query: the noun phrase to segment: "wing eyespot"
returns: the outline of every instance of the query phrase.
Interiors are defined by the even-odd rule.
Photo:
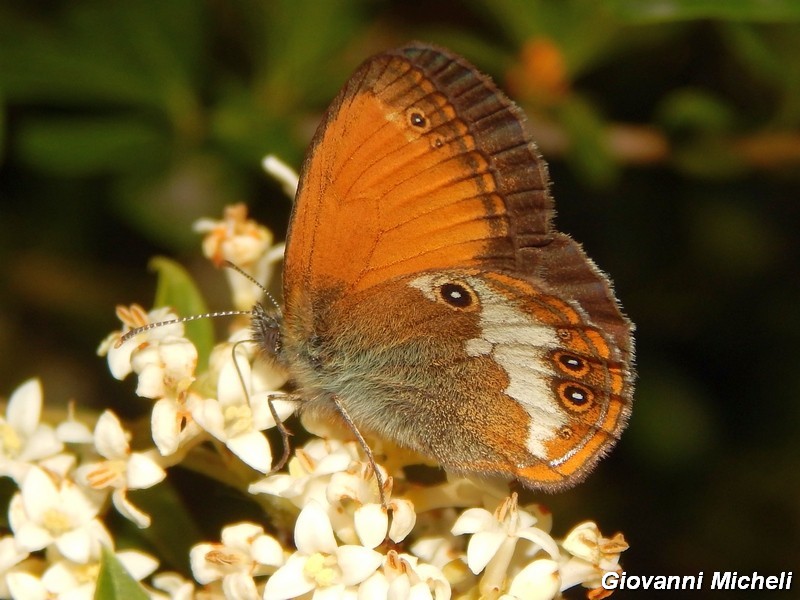
[[[584,377],[589,374],[591,368],[589,362],[585,359],[577,355],[568,352],[558,351],[553,354],[553,360],[559,370],[568,375],[573,377],[580,378]]]
[[[431,127],[430,119],[427,116],[423,110],[417,107],[411,107],[406,110],[406,121],[409,126],[420,133],[425,133],[429,131]]]
[[[466,311],[476,310],[479,306],[479,300],[475,291],[465,283],[460,281],[450,281],[439,284],[436,290],[438,300],[455,310]]]
[[[594,393],[587,387],[581,384],[571,381],[560,382],[556,389],[559,400],[563,406],[567,408],[570,412],[579,413],[585,412],[591,409],[595,403]]]

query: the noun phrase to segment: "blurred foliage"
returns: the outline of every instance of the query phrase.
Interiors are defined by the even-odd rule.
[[[325,106],[363,58],[415,38],[448,46],[488,72],[523,106],[552,173],[561,229],[574,235],[613,277],[624,306],[638,326],[639,386],[631,426],[616,451],[582,487],[548,499],[565,527],[575,516],[597,518],[603,530],[623,529],[633,548],[622,558],[629,573],[693,574],[700,570],[790,570],[800,563],[800,475],[797,471],[800,382],[793,374],[800,357],[800,236],[800,4],[794,0],[498,0],[492,2],[341,0],[122,1],[29,2],[19,0],[0,3],[0,348],[0,393],[6,394],[29,375],[43,376],[48,402],[97,399],[134,418],[149,408],[131,403],[133,384],[115,385],[94,353],[98,341],[116,326],[112,307],[118,303],[152,303],[154,279],[145,267],[152,255],[170,255],[189,268],[213,308],[225,309],[224,279],[204,266],[191,225],[198,217],[219,215],[224,205],[243,200],[280,236],[291,205],[258,168],[263,154],[274,153],[297,166]],[[191,493],[172,490],[169,501],[203,524],[211,518],[191,503]],[[254,511],[222,493],[209,507]],[[180,480],[190,488],[203,482]]]

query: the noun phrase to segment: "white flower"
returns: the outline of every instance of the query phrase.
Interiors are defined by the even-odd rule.
[[[229,261],[248,274],[266,288],[276,261],[282,257],[282,252],[278,253],[270,252],[273,239],[271,231],[247,217],[247,207],[242,203],[225,207],[223,220],[201,219],[194,224],[195,231],[207,234],[203,241],[203,253],[218,266],[225,261]],[[240,310],[247,310],[260,300],[263,292],[260,287],[233,270],[227,270],[226,274],[233,293],[233,305]]]
[[[217,385],[217,398],[199,400],[190,407],[195,421],[204,429],[223,443],[246,464],[263,473],[269,472],[272,465],[272,453],[266,436],[261,432],[276,425],[269,407],[269,396],[264,393],[254,394],[251,385],[251,365],[245,359],[235,363],[234,357],[230,356],[221,369]],[[275,406],[280,418],[285,418],[287,411],[290,415],[295,407],[292,403],[275,401]]]
[[[508,586],[508,593],[501,595],[499,600],[550,600],[557,597],[561,586],[561,581],[558,562],[548,559],[538,559],[533,561],[515,575]]]
[[[33,600],[39,599],[46,600],[53,598],[73,600],[90,600],[94,598],[97,579],[100,568],[99,561],[94,561],[87,564],[79,564],[63,558],[51,558],[48,566],[40,576],[26,571],[17,571],[8,575],[7,580],[12,597],[16,599]],[[117,558],[128,573],[138,582],[149,575],[157,568],[158,563],[152,556],[136,551],[123,551],[115,554]]]
[[[562,556],[560,568],[562,581],[561,587],[562,591],[579,584],[592,589],[600,588],[603,574],[609,571],[620,571],[619,562],[620,554],[627,549],[628,545],[623,536],[619,533],[609,539],[602,536],[595,522],[587,521],[576,526],[569,532],[561,544],[566,553]]]
[[[98,419],[94,432],[95,446],[99,454],[108,460],[81,466],[76,473],[77,480],[95,490],[113,489],[112,498],[113,504],[120,513],[141,528],[150,526],[150,517],[134,506],[127,498],[127,490],[132,489],[146,489],[164,480],[166,473],[156,460],[155,451],[139,452],[131,452],[128,437],[115,413],[107,410]]]
[[[312,500],[324,505],[328,504],[328,493],[327,488],[333,474],[347,470],[353,462],[359,460],[357,443],[314,438],[301,448],[296,449],[295,454],[288,462],[288,473],[277,473],[266,477],[250,485],[249,492],[255,494],[262,493],[275,495],[288,499],[298,508],[302,508]]]
[[[0,417],[0,476],[10,476],[19,484],[24,477],[31,463],[55,455],[63,449],[63,445],[58,439],[52,427],[40,422],[43,401],[41,384],[38,379],[30,379],[18,387],[12,394],[8,402],[4,417]]]
[[[376,572],[359,587],[359,597],[370,598],[388,598],[399,600],[449,600],[451,593],[450,585],[440,570],[429,564],[420,563],[417,557],[390,550],[385,557],[381,570]]]
[[[193,600],[194,597],[195,587],[192,582],[185,579],[177,573],[173,572],[164,572],[152,576],[152,585],[155,589],[166,593],[165,597],[171,600]],[[157,593],[152,594],[154,599],[161,599],[163,596]]]
[[[9,574],[14,571],[14,567],[26,559],[30,554],[26,551],[20,549],[14,537],[10,535],[0,538],[0,597],[5,598],[10,595],[6,582]]]
[[[277,540],[264,533],[263,528],[251,523],[241,523],[224,528],[221,535],[222,544],[205,543],[194,546],[190,553],[192,571],[196,580],[203,585],[221,579],[226,598],[255,599],[259,597],[253,577],[270,573],[284,562],[283,550]]]
[[[497,507],[494,514],[480,508],[475,508],[464,511],[452,528],[453,535],[473,534],[469,542],[467,552],[467,562],[471,571],[476,574],[485,571],[480,583],[480,590],[485,595],[496,594],[504,589],[504,584],[515,556],[516,545],[519,539],[529,540],[556,560],[560,557],[560,552],[556,543],[546,532],[534,526],[537,519],[529,513],[518,509],[516,492]]]
[[[371,549],[355,545],[338,546],[326,508],[312,500],[301,512],[296,521],[294,538],[297,550],[278,571],[268,579],[264,593],[264,600],[285,600],[303,595],[313,590],[328,599],[352,597],[352,587],[357,586],[370,577],[381,564],[383,559],[382,555]]]
[[[111,332],[100,345],[97,351],[98,355],[107,357],[110,370],[115,379],[121,380],[134,371],[141,374],[141,369],[149,365],[147,361],[140,361],[135,369],[133,364],[134,355],[151,347],[175,340],[187,342],[183,337],[184,327],[182,323],[176,323],[156,327],[140,333],[128,340],[123,345],[119,343],[123,334],[130,330],[154,323],[160,323],[178,318],[169,308],[157,308],[148,313],[140,306],[135,304],[129,307],[117,306],[116,313],[124,326],[122,331]],[[143,397],[156,398],[161,396],[148,394],[154,393],[150,388],[154,385],[147,381],[137,393]]]
[[[99,507],[89,499],[77,485],[66,479],[57,484],[43,470],[32,466],[22,482],[21,491],[12,498],[9,508],[9,522],[19,547],[31,553],[54,545],[62,555],[75,562],[85,564],[93,557],[98,557],[101,544],[111,545],[111,537],[97,517]]]
[[[176,394],[159,399],[154,403],[151,415],[151,431],[153,440],[158,450],[162,456],[169,456],[176,453],[179,449],[198,436],[203,431],[194,420],[189,407],[200,398],[195,393],[187,389],[178,389]],[[188,381],[184,387],[188,388]]]
[[[124,343],[119,343],[122,336],[127,331],[153,323],[161,323],[178,318],[167,308],[160,308],[147,313],[139,306],[135,304],[129,307],[117,306],[117,315],[124,324],[123,331],[113,332],[100,344],[98,355],[107,355],[110,369],[114,377],[121,380],[134,371],[139,375],[137,390],[139,396],[156,400],[151,416],[151,429],[154,442],[162,456],[174,454],[180,446],[200,433],[186,406],[189,389],[194,381],[198,357],[196,347],[184,335],[184,323],[174,323],[157,327],[140,333]]]
[[[383,542],[387,535],[389,526],[389,516],[387,510],[381,505],[373,470],[369,465],[353,462],[347,471],[333,474],[327,487],[327,499],[331,506],[328,512],[337,536],[346,543],[362,545],[373,549]],[[382,480],[386,481],[386,475],[384,471]]]
[[[387,509],[382,506],[373,467],[368,463],[352,461],[347,471],[333,473],[326,488],[327,500],[331,506],[329,512],[335,532],[339,538],[347,543],[359,543],[367,547],[376,548],[387,536],[395,542],[400,542],[410,533],[416,521],[413,503],[404,499],[387,499]],[[383,481],[388,483],[390,479],[382,467],[378,466]],[[389,483],[386,491],[387,497],[391,487]],[[390,528],[389,519],[390,512],[392,517]]]

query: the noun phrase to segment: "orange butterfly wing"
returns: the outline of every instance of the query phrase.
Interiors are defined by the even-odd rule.
[[[495,270],[520,271],[518,248],[527,245],[540,245],[547,240],[552,204],[548,191],[546,167],[524,130],[518,109],[488,80],[455,56],[428,47],[413,46],[370,59],[355,73],[333,103],[318,130],[306,159],[287,241],[284,288],[288,307],[297,293],[309,293],[337,282],[354,292],[400,275],[434,268],[461,267],[491,264]]]

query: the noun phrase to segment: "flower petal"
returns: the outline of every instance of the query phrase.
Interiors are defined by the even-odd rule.
[[[51,426],[44,424],[40,424],[32,433],[28,439],[23,451],[17,457],[19,461],[30,462],[38,461],[56,454],[63,450],[63,444],[58,438],[55,431]]]
[[[362,546],[348,545],[340,546],[336,551],[337,561],[342,574],[342,583],[347,586],[352,585],[357,585],[373,574],[383,561],[383,555],[373,550]]]
[[[478,532],[472,536],[468,544],[467,557],[467,562],[470,569],[474,574],[480,573],[495,555],[503,542],[508,536],[500,532]]]
[[[6,583],[13,598],[23,598],[27,600],[46,600],[51,597],[46,589],[40,579],[26,572],[18,571],[6,574]]]
[[[594,522],[588,521],[575,526],[567,535],[562,543],[563,548],[568,551],[572,555],[585,560],[593,564],[598,564],[600,557],[599,543],[601,536],[599,529]]]
[[[120,514],[135,524],[141,529],[148,528],[151,523],[151,519],[148,514],[140,510],[128,500],[126,493],[124,489],[116,489],[112,495],[112,503]]]
[[[32,378],[16,388],[9,399],[6,411],[6,420],[16,431],[27,437],[33,433],[39,423],[41,414],[43,393],[40,381],[36,378]]]
[[[454,535],[472,534],[480,531],[490,531],[497,528],[497,521],[489,511],[481,508],[471,508],[463,512],[456,521],[450,531]]]
[[[286,564],[278,569],[267,581],[263,596],[263,600],[286,600],[300,596],[314,589],[315,583],[304,575],[304,570],[306,563],[306,557],[296,553],[287,560]]]
[[[56,429],[56,436],[62,442],[77,444],[89,444],[93,442],[94,438],[92,431],[85,424],[71,418],[69,418],[58,425]]]
[[[552,559],[558,560],[560,556],[560,552],[558,546],[551,536],[543,531],[535,527],[530,527],[517,532],[518,537],[528,540],[536,544],[549,554]]]
[[[34,467],[29,470],[22,484],[21,489],[22,498],[26,514],[32,518],[46,513],[50,508],[59,507],[60,502],[58,490],[50,477],[41,469]]]
[[[170,399],[162,399],[155,402],[151,414],[151,428],[153,440],[155,444],[162,456],[168,456],[177,451],[180,441],[180,428],[181,418],[179,414],[178,403]]]
[[[344,585],[338,584],[322,587],[318,587],[314,592],[312,600],[349,600],[348,593]]]
[[[389,538],[393,541],[397,543],[401,542],[413,529],[416,523],[417,516],[415,512],[413,503],[408,500],[401,499],[391,501],[392,519],[389,531]]]
[[[134,453],[130,455],[127,467],[127,485],[129,489],[146,489],[151,487],[162,481],[166,477],[166,473],[162,467],[151,457],[144,453]]]
[[[271,449],[265,435],[257,431],[250,431],[234,437],[226,442],[227,447],[244,462],[253,468],[263,473],[271,471],[272,457]]]
[[[254,560],[262,565],[273,566],[277,567],[284,563],[284,556],[283,549],[277,540],[271,536],[267,535],[259,535],[253,542],[251,546],[251,554]]]
[[[79,528],[68,531],[55,539],[55,544],[59,551],[68,559],[80,564],[85,564],[90,560],[91,546],[91,539],[89,533],[83,528]]]
[[[18,546],[13,536],[10,535],[0,538],[0,573],[7,573],[10,568],[27,558],[29,553]]]
[[[126,570],[135,580],[139,581],[155,572],[158,567],[159,563],[155,558],[148,554],[134,550],[119,551],[115,555]]]
[[[98,452],[107,459],[126,459],[130,450],[127,436],[117,416],[111,410],[105,410],[98,419],[94,432],[95,446]]]
[[[379,504],[370,503],[362,506],[356,509],[354,514],[355,530],[362,545],[368,548],[373,549],[382,543],[386,537],[388,529],[388,515],[386,510]]]
[[[296,546],[299,551],[307,556],[317,553],[331,554],[336,551],[337,545],[330,520],[325,509],[317,501],[310,501],[301,511],[296,521],[294,537]]]
[[[426,582],[420,582],[413,585],[409,591],[408,598],[410,600],[433,600],[433,596],[429,587]]]
[[[515,597],[527,600],[552,600],[559,592],[561,583],[558,571],[558,563],[548,559],[540,559],[532,562],[516,575],[509,586],[509,593]]]
[[[252,577],[242,572],[237,572],[226,575],[223,579],[222,589],[226,600],[258,600],[258,593],[256,589],[255,583]]]
[[[192,406],[192,416],[199,425],[203,429],[218,439],[224,442],[227,440],[224,427],[224,417],[221,406],[217,400],[213,399],[205,399],[203,400],[197,400]]]
[[[389,584],[383,572],[377,571],[358,586],[358,600],[371,600],[377,598],[388,598]]]
[[[194,546],[190,550],[190,565],[194,579],[202,586],[222,578],[225,573],[218,565],[207,560],[205,557],[219,546],[205,542]]]
[[[264,529],[260,526],[250,522],[242,522],[224,527],[221,534],[221,541],[223,545],[248,553],[250,548],[251,541],[257,537],[264,534]]]
[[[118,347],[116,345],[120,338],[120,332],[114,332],[105,339],[98,350],[98,354],[102,356],[102,351],[107,350],[107,360],[111,374],[116,379],[121,381],[132,372],[132,353],[137,349],[137,345],[132,339]]]
[[[230,356],[223,364],[218,377],[217,384],[217,397],[222,407],[242,404],[246,402],[245,397],[245,392],[249,397],[250,391],[250,381],[251,367],[246,357],[242,356],[238,354],[234,356]],[[246,387],[243,389],[243,381]]]
[[[53,542],[53,538],[49,531],[42,527],[29,521],[14,529],[14,538],[20,549],[28,552],[32,552],[44,549]]]

